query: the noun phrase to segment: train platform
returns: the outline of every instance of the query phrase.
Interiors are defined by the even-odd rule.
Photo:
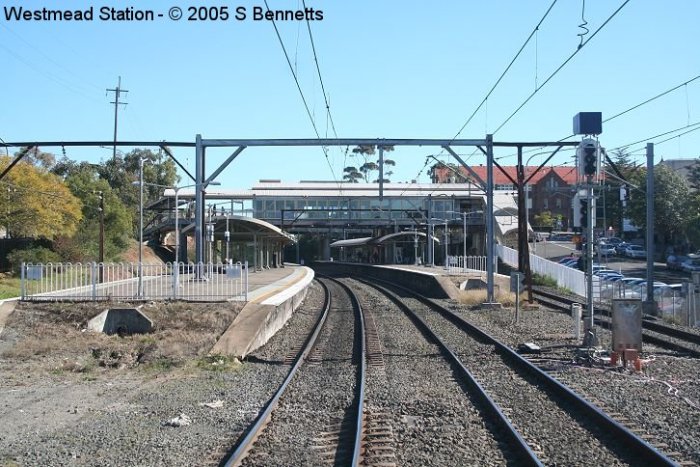
[[[307,290],[314,277],[314,270],[305,266],[286,264],[284,268],[271,269],[249,275],[248,301],[229,327],[213,347],[209,354],[218,355],[227,355],[243,358],[249,353],[265,344],[277,331],[283,327],[292,314],[305,298]]]

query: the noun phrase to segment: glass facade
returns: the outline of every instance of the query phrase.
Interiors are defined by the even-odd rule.
[[[269,221],[290,221],[302,219],[363,220],[381,219],[388,220],[409,220],[419,218],[423,218],[427,215],[429,202],[427,197],[386,197],[382,200],[367,197],[357,198],[305,198],[263,199],[256,199],[253,203],[254,217]],[[432,209],[431,216],[435,218],[446,218],[451,219],[459,216],[451,211],[460,211],[460,204],[463,200],[436,196],[432,198]]]

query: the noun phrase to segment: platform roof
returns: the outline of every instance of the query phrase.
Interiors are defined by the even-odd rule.
[[[339,240],[330,244],[330,247],[334,248],[347,247],[356,247],[372,245],[378,245],[404,236],[411,240],[416,236],[421,237],[424,241],[427,236],[424,232],[405,231],[403,232],[398,232],[382,236],[383,237],[363,237],[343,240]],[[439,244],[440,240],[433,236],[433,241]]]

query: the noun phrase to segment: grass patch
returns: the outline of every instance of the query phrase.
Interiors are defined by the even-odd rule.
[[[487,297],[487,293],[486,289],[473,289],[475,290],[462,291],[458,301],[462,304],[472,306],[480,305],[486,302]],[[515,306],[515,294],[510,292],[494,291],[494,298],[497,303],[501,303],[504,306]]]
[[[558,292],[568,294],[573,294],[572,291],[564,287],[559,286],[556,280],[553,278],[535,273],[532,273],[532,281],[534,286],[542,286],[554,288]]]
[[[209,371],[215,371],[219,372],[236,370],[242,366],[241,362],[237,359],[238,358],[220,355],[210,355],[199,359],[197,362],[197,367]]]
[[[5,276],[6,277],[0,277],[0,299],[4,299],[18,297],[20,294],[20,278],[9,277]]]

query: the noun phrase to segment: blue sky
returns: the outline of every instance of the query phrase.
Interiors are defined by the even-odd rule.
[[[316,137],[270,21],[189,22],[166,19],[172,5],[186,10],[190,4],[174,0],[167,2],[141,2],[140,7],[165,14],[152,22],[17,22],[0,17],[0,89],[4,109],[0,116],[0,137],[6,141],[37,140],[112,140],[113,107],[104,89],[115,87],[118,75],[128,92],[126,108],[120,109],[119,139],[193,141],[197,132],[206,138],[309,138]],[[452,138],[476,108],[544,14],[553,0],[447,1],[307,1],[307,7],[323,10],[323,20],[310,22],[329,106],[339,137],[400,138]],[[693,0],[632,0],[493,137],[496,141],[555,141],[572,133],[572,116],[580,111],[601,111],[605,119],[700,74],[700,27],[700,2]],[[462,134],[463,138],[480,138],[493,131],[579,46],[582,0],[559,0],[515,64]],[[601,143],[609,149],[700,121],[700,84],[699,80],[604,125]],[[260,178],[301,179],[334,179],[321,148],[271,149],[247,149],[219,178],[225,188],[247,188]],[[276,23],[321,135],[332,137],[305,21]],[[440,153],[439,148],[397,148],[391,156],[398,163],[391,181],[425,180],[425,156]],[[700,129],[657,146],[657,158],[700,157]],[[586,0],[584,16],[591,35],[622,4],[624,0]],[[76,9],[129,6],[121,2],[41,2],[3,1],[1,5]],[[111,149],[66,149],[68,157],[95,162],[111,156]],[[336,178],[341,178],[345,157],[342,149],[329,149],[329,160]],[[209,150],[207,166],[211,172],[231,151]],[[268,0],[271,9],[302,9],[301,1]],[[176,150],[177,157],[193,171],[194,155],[186,150]],[[264,2],[227,3],[230,8],[264,6]],[[501,164],[513,164],[508,150],[500,150]],[[641,162],[643,143],[631,147]],[[568,162],[569,153],[556,157],[554,165]],[[484,163],[483,157],[475,154],[468,162]],[[544,156],[533,156],[531,164],[542,162]],[[652,141],[661,141],[682,131]]]

